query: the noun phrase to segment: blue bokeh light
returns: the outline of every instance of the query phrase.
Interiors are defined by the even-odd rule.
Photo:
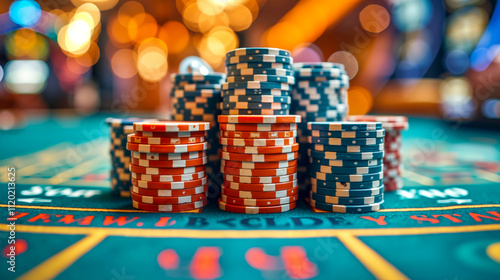
[[[40,20],[41,16],[41,9],[40,5],[36,2],[31,0],[20,0],[12,3],[9,10],[9,16],[13,22],[24,27],[30,27],[36,24]]]
[[[460,75],[464,74],[467,70],[469,66],[469,59],[468,54],[461,50],[453,50],[446,55],[445,60],[445,65],[449,72],[455,75]]]

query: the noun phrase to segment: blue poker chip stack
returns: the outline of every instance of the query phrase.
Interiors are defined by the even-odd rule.
[[[345,120],[348,112],[347,93],[349,86],[349,78],[342,64],[325,62],[326,63],[294,63],[293,67],[296,83],[292,91],[292,102],[291,113],[302,116],[302,123],[298,126],[299,146],[299,168],[298,172],[299,184],[302,193],[310,189],[310,182],[308,178],[309,168],[308,170],[309,159],[307,153],[309,147],[307,139],[310,134],[307,130],[307,122],[318,121],[340,121]]]
[[[211,123],[211,128],[208,132],[207,141],[209,146],[207,151],[208,161],[206,167],[208,175],[212,184],[220,185],[222,181],[220,177],[220,159],[219,155],[220,145],[218,139],[219,128],[217,120],[217,116],[221,114],[220,105],[221,107],[221,85],[225,80],[226,77],[224,73],[215,73],[203,74],[196,72],[197,73],[179,74],[172,74],[171,79],[174,85],[172,89],[171,95],[173,110],[173,119],[177,121],[203,121]]]
[[[292,69],[293,60],[288,51],[274,48],[239,48],[227,53],[225,62],[228,75],[227,80],[222,87],[222,115],[289,115],[291,104],[291,98],[290,94],[295,81],[294,73]]]
[[[138,118],[107,118],[105,121],[110,128],[110,149],[111,167],[110,176],[112,195],[119,197],[130,197],[130,191],[132,187],[131,180],[131,175],[129,170],[129,166],[131,159],[131,152],[126,147],[128,134],[134,133],[133,124],[135,122],[145,120]]]
[[[381,122],[308,122],[307,127],[311,135],[307,138],[310,145],[309,154],[309,162],[311,182],[310,205],[319,210],[342,213],[364,213],[380,210],[384,200],[384,167],[383,163],[384,153],[384,138],[385,132]]]

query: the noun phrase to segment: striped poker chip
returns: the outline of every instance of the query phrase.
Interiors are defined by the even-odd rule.
[[[226,68],[227,72],[234,71],[232,70],[251,69],[283,69],[290,70],[292,69],[292,65],[288,63],[265,62],[249,62],[247,63],[240,63],[236,64],[226,65]]]
[[[295,70],[295,73],[296,77],[300,78],[307,77],[322,77],[337,78],[343,75],[347,75],[344,69],[338,68],[322,69],[302,68],[303,69],[299,69]]]
[[[206,141],[202,143],[189,144],[171,145],[157,145],[141,144],[127,143],[127,149],[133,151],[147,153],[180,153],[193,152],[198,151],[207,150],[208,146]]]
[[[226,78],[226,75],[222,73],[203,74],[194,73],[191,73],[187,74],[174,74],[170,75],[171,81],[176,82],[176,83],[185,81],[186,82],[207,82],[216,84],[219,83]]]
[[[264,155],[258,154],[242,154],[226,152],[221,151],[220,154],[221,159],[229,160],[234,161],[257,162],[261,162],[284,161],[296,160],[298,156],[297,152],[281,154],[268,154]]]
[[[178,89],[186,91],[195,91],[207,89],[210,90],[220,90],[221,88],[221,84],[195,84],[185,83],[179,82],[181,83],[177,83],[174,87],[173,90],[177,90]]]
[[[244,191],[267,192],[271,192],[288,190],[293,189],[297,187],[298,181],[294,179],[294,181],[281,183],[277,183],[255,184],[241,183],[226,181],[223,184],[224,188],[229,189],[240,191]]]
[[[163,137],[170,138],[191,137],[206,137],[208,132],[209,131],[189,131],[169,132],[160,132],[140,131],[136,131],[134,136],[145,137]]]
[[[159,121],[157,122],[138,122],[134,123],[134,130],[139,131],[165,132],[193,131],[206,131],[210,129],[210,123],[206,122],[189,122],[167,121]]]
[[[202,90],[191,91],[187,91],[180,89],[176,89],[172,90],[171,95],[173,97],[180,97],[184,98],[188,97],[199,98],[216,98],[221,96],[221,90],[201,89]]]
[[[347,175],[347,174],[351,175],[368,174],[382,172],[384,168],[383,165],[372,166],[366,167],[336,167],[320,165],[313,164],[309,166],[310,170],[318,172],[336,174]]]
[[[319,172],[313,170],[312,169],[310,173],[312,178],[315,178],[320,180],[340,182],[360,182],[380,180],[385,177],[383,172],[372,173],[366,174],[341,174],[327,173]]]
[[[267,146],[263,147],[241,146],[230,146],[222,145],[222,151],[225,152],[235,153],[248,154],[279,154],[295,152],[299,150],[299,143],[294,144],[285,146]]]
[[[139,187],[139,188],[150,189],[168,189],[172,190],[185,189],[197,187],[205,185],[208,181],[208,177],[203,177],[203,178],[195,180],[190,181],[168,182],[154,182],[137,180],[132,178],[131,181],[133,185]]]
[[[178,204],[193,203],[193,202],[206,200],[206,194],[202,193],[202,194],[189,195],[183,196],[173,196],[169,197],[161,196],[150,196],[142,195],[132,192],[131,194],[132,200],[142,203],[151,204]]]
[[[142,144],[165,145],[188,144],[196,143],[200,143],[205,141],[205,137],[191,137],[175,138],[153,137],[144,137],[131,135],[127,135],[127,141],[131,143]]]
[[[166,189],[151,189],[141,188],[136,186],[132,186],[132,192],[139,195],[149,196],[156,197],[177,197],[194,195],[201,194],[205,194],[208,190],[208,184],[203,185],[205,186],[201,186],[192,188],[180,189],[176,190]]]
[[[225,96],[222,98],[223,104],[224,102],[231,103],[252,102],[271,103],[275,103],[290,104],[291,102],[291,97],[289,96],[285,96],[263,95],[249,95],[241,96],[243,95],[236,96],[238,95],[235,95],[231,96]]]
[[[311,184],[319,187],[331,189],[368,189],[375,188],[379,187],[383,185],[383,181],[382,180],[378,180],[363,182],[337,182],[331,181],[319,180],[315,178],[311,178]]]
[[[131,178],[133,178],[137,180],[155,182],[169,182],[186,181],[190,181],[200,179],[206,176],[206,175],[205,171],[201,171],[199,172],[190,174],[172,175],[155,175],[141,174],[133,172],[131,172]]]
[[[277,69],[255,68],[247,68],[245,69],[240,69],[229,71],[228,72],[228,76],[237,76],[258,75],[268,75],[287,76],[294,76],[294,71],[290,70],[282,69]]]
[[[274,123],[270,124],[266,123],[262,124],[236,124],[222,123],[219,125],[221,130],[228,131],[247,131],[258,132],[265,131],[263,132],[276,131],[291,131],[297,129],[297,124],[293,123],[290,124],[286,123]]]
[[[228,76],[227,78],[227,82],[235,83],[240,82],[256,81],[263,82],[274,82],[283,83],[294,84],[295,82],[295,77],[293,76],[284,76],[272,75],[256,74],[258,75],[254,75],[232,76]]]
[[[295,166],[287,168],[265,169],[245,169],[226,167],[225,165],[221,165],[221,172],[225,174],[232,175],[240,176],[255,177],[261,176],[272,177],[289,175],[297,172],[297,167]]]
[[[292,64],[293,62],[293,58],[289,56],[285,56],[268,54],[254,54],[250,55],[242,55],[226,57],[226,62],[225,60],[226,65],[236,64],[243,63],[250,63],[248,62],[257,63],[264,62],[271,63],[275,63]]]
[[[344,65],[339,63],[325,62],[313,63],[308,62],[306,63],[295,63],[293,64],[293,68],[294,70],[307,69],[340,69],[344,70],[345,69]]]
[[[298,195],[295,195],[286,197],[270,199],[248,199],[231,197],[226,195],[221,195],[220,200],[228,204],[244,206],[252,206],[257,207],[274,206],[288,204],[298,201]]]
[[[277,48],[268,48],[254,47],[251,47],[247,48],[238,48],[233,50],[226,53],[226,57],[240,56],[253,55],[261,55],[266,54],[271,55],[290,56],[290,52],[289,51]]]
[[[359,146],[339,145],[330,145],[316,144],[312,144],[310,148],[316,151],[326,151],[337,152],[352,153],[371,152],[384,151],[384,147],[385,148],[384,144],[372,145]]]
[[[224,174],[224,180],[232,182],[242,183],[253,184],[259,184],[280,183],[293,181],[297,179],[297,174],[293,174],[280,176],[260,177],[238,176],[234,175]]]
[[[332,131],[367,131],[378,130],[382,129],[382,123],[378,122],[311,122],[306,125],[309,130]]]
[[[263,214],[276,213],[280,213],[292,210],[296,207],[296,201],[288,204],[273,206],[259,207],[249,206],[245,206],[230,204],[225,202],[220,199],[219,202],[219,208],[224,211],[237,213],[248,214]]]
[[[384,201],[383,200],[379,202],[363,205],[344,205],[334,204],[319,202],[313,199],[310,199],[310,204],[311,206],[320,210],[338,213],[350,213],[355,214],[372,212],[379,211]]]
[[[373,130],[367,131],[369,130],[361,131],[333,131],[315,130],[311,130],[311,136],[314,137],[324,137],[347,138],[377,138],[384,137],[385,135],[385,131],[384,129],[380,129],[378,130]]]
[[[384,151],[372,152],[349,153],[334,152],[324,151],[314,151],[310,150],[309,152],[308,150],[308,155],[313,158],[325,159],[338,160],[365,160],[380,159],[384,158]]]
[[[259,95],[263,95],[282,96],[286,96],[286,97],[290,96],[290,90],[272,89],[256,89],[240,88],[236,88],[234,89],[226,89],[221,91],[221,95],[222,97],[231,96],[238,96]]]
[[[335,145],[358,145],[356,146],[364,145],[362,146],[369,145],[373,145],[382,144],[384,143],[384,139],[383,137],[377,138],[346,138],[348,139],[340,138],[335,138],[317,137],[313,137],[309,136],[308,139],[308,143],[314,144]]]
[[[221,115],[278,115],[280,116],[285,115],[289,115],[289,109],[280,110],[268,109],[229,109],[225,110],[222,110]]]
[[[279,169],[298,166],[297,165],[297,160],[286,161],[268,162],[255,162],[235,161],[221,159],[221,166],[224,166],[229,168],[242,169],[247,169],[251,170],[256,169]]]
[[[180,160],[195,159],[200,158],[208,156],[207,155],[206,151],[201,151],[182,153],[145,153],[132,151],[131,156],[132,158],[148,160]]]
[[[221,145],[232,146],[244,146],[242,147],[248,146],[255,147],[278,146],[285,146],[295,144],[296,142],[295,138],[286,138],[264,139],[251,139],[231,138],[219,138],[219,142]]]
[[[326,159],[310,158],[309,161],[311,164],[324,165],[322,166],[344,167],[364,167],[380,165],[385,163],[382,159],[364,160],[330,160]]]
[[[130,164],[130,171],[135,173],[153,175],[175,175],[190,174],[205,171],[205,166],[186,167],[184,168],[161,168],[143,167],[132,164]]]
[[[114,128],[122,128],[126,126],[131,126],[136,122],[151,121],[149,122],[159,121],[156,119],[148,119],[131,117],[129,118],[117,118],[109,117],[111,118],[106,118],[105,123]]]
[[[329,196],[311,192],[310,194],[310,198],[319,202],[331,204],[346,205],[365,205],[380,202],[384,200],[384,195],[382,194],[374,196],[360,197],[345,197]]]
[[[176,204],[152,204],[144,203],[132,200],[133,207],[140,210],[156,212],[177,212],[190,211],[202,208],[207,204],[207,200],[203,200],[190,203]]]
[[[292,85],[291,85],[287,83],[269,82],[250,81],[248,82],[242,82],[226,83],[222,84],[222,88],[223,90],[232,89],[274,89],[287,90],[291,90]]]
[[[335,189],[319,187],[315,185],[311,185],[311,191],[319,194],[331,196],[344,197],[361,197],[374,196],[378,195],[383,194],[384,189],[383,185],[375,188],[365,189]]]
[[[237,124],[242,123],[259,124],[263,124],[268,123],[266,124],[281,123],[300,123],[302,118],[298,115],[278,116],[257,115],[251,116],[243,115],[241,116],[237,115],[235,116],[218,116],[218,121],[221,123],[233,123]]]
[[[241,191],[228,188],[222,186],[222,194],[233,197],[241,198],[260,199],[278,198],[292,196],[298,194],[298,186],[291,189],[280,190],[276,191]]]
[[[203,165],[207,163],[207,157],[200,157],[202,158],[183,160],[169,160],[165,161],[159,160],[147,160],[132,158],[130,162],[138,166],[146,167],[169,168],[189,167]]]
[[[220,104],[222,104],[222,109],[224,110],[235,109],[263,109],[282,110],[286,110],[290,109],[290,104],[285,103],[271,102],[267,103],[261,102],[232,102],[224,101]]]
[[[230,138],[249,138],[253,139],[257,138],[264,139],[287,138],[293,137],[297,137],[297,130],[281,131],[268,131],[270,132],[262,131],[228,131],[222,130],[221,133],[221,137]]]

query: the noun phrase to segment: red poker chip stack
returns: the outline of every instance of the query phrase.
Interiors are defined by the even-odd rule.
[[[210,126],[210,122],[153,121],[155,122],[137,122],[133,123],[134,133],[127,136],[127,148],[131,153],[130,171],[132,187],[131,194],[133,207],[141,210],[159,212],[178,212],[195,210],[204,207],[207,202],[208,181],[206,172],[207,152],[208,145],[206,139]]]
[[[301,116],[291,115],[274,116],[270,115],[225,115],[218,117],[221,133],[220,143],[222,147],[221,155],[221,170],[224,180],[221,197],[219,201],[219,208],[229,212],[252,214],[265,213],[276,213],[285,212],[295,208],[298,197],[297,174],[297,157],[298,145],[296,141],[297,125],[301,120]]]
[[[384,181],[385,191],[394,191],[403,188],[402,171],[402,131],[410,129],[407,117],[403,116],[375,116],[365,115],[363,116],[350,116],[347,118],[351,121],[367,121],[382,122],[385,133],[385,153],[383,162],[384,166]]]

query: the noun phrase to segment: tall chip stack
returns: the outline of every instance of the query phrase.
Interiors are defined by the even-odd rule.
[[[131,151],[131,161],[130,165],[132,188],[131,196],[134,207],[141,210],[159,212],[172,212],[191,211],[204,207],[207,202],[208,180],[206,171],[208,143],[206,141],[207,134],[210,129],[210,122],[192,122],[157,121],[153,122],[137,122],[133,123],[134,134],[128,136],[127,149]]]
[[[133,127],[133,122],[143,120],[138,118],[107,118],[105,121],[110,128],[110,138],[111,142],[110,149],[111,164],[112,168],[110,172],[110,176],[112,195],[119,197],[130,197],[130,191],[132,187],[131,182],[131,175],[129,171],[129,166],[131,159],[130,151],[126,150],[127,135],[134,132]]]
[[[364,115],[362,116],[349,116],[348,119],[352,121],[367,121],[382,122],[382,125],[385,130],[385,145],[384,168],[384,181],[385,191],[394,191],[403,188],[402,171],[402,159],[403,153],[401,152],[402,136],[402,131],[410,129],[407,117],[403,116],[378,116]]]
[[[189,74],[174,74],[170,77],[174,84],[171,94],[173,109],[173,118],[177,121],[205,121],[211,123],[211,129],[208,131],[207,140],[209,147],[207,151],[208,161],[207,166],[207,170],[210,180],[218,186],[220,186],[221,178],[218,179],[220,163],[219,153],[220,147],[218,140],[218,134],[219,130],[217,121],[217,117],[220,113],[221,99],[221,85],[225,80],[225,74],[221,73],[199,74],[201,73],[191,73]]]
[[[325,62],[326,63],[297,63],[293,64],[296,81],[292,94],[292,113],[297,114],[302,116],[302,122],[299,126],[298,130],[299,138],[299,168],[298,172],[299,178],[299,185],[301,192],[305,192],[310,188],[309,173],[309,159],[307,153],[309,146],[307,139],[310,134],[307,130],[307,122],[318,121],[340,121],[345,120],[348,112],[347,93],[349,86],[349,79],[342,64]]]
[[[380,210],[384,200],[383,170],[384,146],[384,130],[381,122],[308,122],[308,129],[312,132],[309,141],[311,145],[309,155],[311,159],[310,170],[311,178],[310,205],[315,208],[325,211],[343,213],[362,213]]]
[[[265,213],[278,213],[287,211],[295,208],[298,198],[297,173],[297,155],[298,145],[295,140],[296,130],[296,123],[301,121],[300,116],[242,115],[235,116],[219,116],[221,135],[222,150],[221,154],[222,162],[221,169],[224,174],[224,181],[221,197],[219,201],[219,208],[229,212],[252,214]]]
[[[226,53],[226,68],[228,75],[227,82],[223,84],[222,97],[223,97],[222,110],[222,115],[288,115],[291,102],[290,92],[295,81],[291,64],[293,61],[288,51],[274,48],[240,48]]]

